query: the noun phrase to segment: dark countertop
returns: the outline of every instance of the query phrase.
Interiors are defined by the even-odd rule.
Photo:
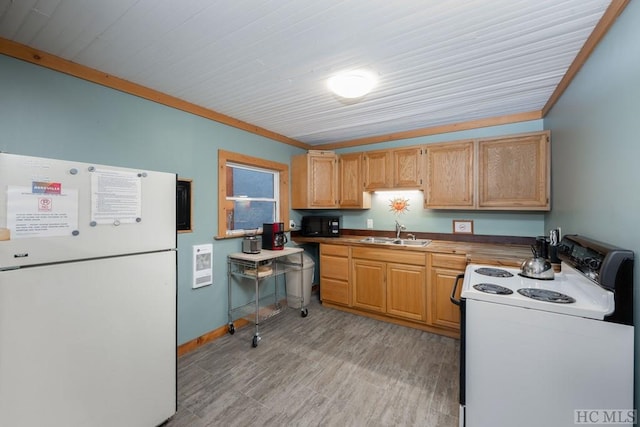
[[[381,247],[392,250],[411,251],[418,251],[430,253],[442,253],[466,255],[468,263],[499,265],[504,266],[519,267],[524,260],[532,256],[529,245],[498,243],[486,243],[434,240],[425,247],[399,246],[359,242],[367,236],[346,235],[346,236],[330,238],[312,237],[292,236],[292,240],[297,244],[312,243],[324,243],[365,247]]]

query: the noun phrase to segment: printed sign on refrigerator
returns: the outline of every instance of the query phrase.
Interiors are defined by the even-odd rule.
[[[8,186],[7,193],[7,226],[11,231],[11,239],[41,237],[70,236],[78,229],[78,189],[63,189],[61,183],[33,181],[31,187],[21,186]]]
[[[92,172],[91,177],[91,221],[97,224],[108,224],[133,223],[141,221],[141,179],[141,175],[135,172],[129,172],[99,169]]]

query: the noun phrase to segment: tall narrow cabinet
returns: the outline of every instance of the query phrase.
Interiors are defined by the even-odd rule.
[[[306,154],[296,156],[292,156],[291,167],[291,177],[292,175],[291,192],[292,197],[291,204],[291,208],[296,209],[338,208],[338,157],[333,151],[311,151]]]
[[[425,147],[425,174],[426,178],[424,188],[425,208],[466,209],[470,209],[475,206],[474,191],[474,141],[465,141],[457,143],[430,144]]]
[[[339,165],[339,207],[345,209],[363,209],[370,208],[371,204],[371,196],[369,192],[365,192],[364,188],[363,159],[363,153],[340,154],[338,163]]]

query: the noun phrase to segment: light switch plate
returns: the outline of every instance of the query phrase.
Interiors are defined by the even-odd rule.
[[[373,229],[373,219],[367,219],[367,221],[366,225],[367,229]]]

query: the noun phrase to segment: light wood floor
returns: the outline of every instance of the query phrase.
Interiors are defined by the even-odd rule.
[[[167,423],[167,427],[195,426],[403,426],[454,427],[458,425],[458,352],[460,342],[456,340],[323,307],[314,293],[307,318],[302,318],[299,310],[289,309],[261,324],[262,339],[257,348],[252,348],[253,327],[245,327],[181,357],[178,362],[178,413]]]

